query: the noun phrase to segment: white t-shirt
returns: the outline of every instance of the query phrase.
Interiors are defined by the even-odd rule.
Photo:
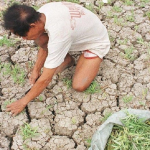
[[[53,2],[43,5],[38,11],[41,13],[45,14],[46,18],[45,29],[49,37],[48,46],[48,55],[45,62],[44,67],[47,68],[55,68],[57,67],[64,61],[65,57],[69,51],[81,51],[93,49],[99,49],[107,47],[104,45],[110,45],[110,44],[106,28],[95,14],[81,6],[77,4],[68,2]],[[96,54],[102,57],[109,51],[107,50],[103,52],[104,54]]]

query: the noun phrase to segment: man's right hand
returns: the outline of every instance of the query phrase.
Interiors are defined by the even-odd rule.
[[[31,85],[35,84],[36,81],[41,74],[40,72],[35,70],[34,68],[29,78],[29,81]]]

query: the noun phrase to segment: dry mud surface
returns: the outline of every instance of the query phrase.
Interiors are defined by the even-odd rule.
[[[9,113],[5,112],[5,108],[7,104],[22,97],[26,93],[29,88],[28,78],[27,76],[31,70],[32,66],[35,62],[38,49],[33,41],[24,41],[6,31],[0,26],[0,35],[1,39],[5,34],[9,39],[13,39],[17,40],[16,44],[10,47],[4,46],[0,46],[0,57],[1,63],[0,67],[1,71],[0,78],[0,144],[0,150],[21,150],[25,149],[34,150],[87,150],[90,144],[91,138],[93,134],[102,123],[109,113],[112,113],[127,108],[143,109],[148,110],[150,109],[150,36],[150,13],[148,13],[150,8],[150,0],[131,0],[127,2],[126,0],[112,0],[111,3],[101,6],[101,1],[87,1],[81,0],[83,5],[87,2],[93,4],[91,8],[102,21],[108,30],[111,42],[111,47],[110,51],[104,59],[102,63],[98,74],[96,80],[100,85],[100,92],[93,94],[79,93],[70,88],[68,89],[66,84],[63,81],[63,79],[72,77],[75,69],[75,65],[67,69],[61,74],[54,76],[53,80],[40,96],[28,104],[27,108],[20,114],[16,117],[12,117]],[[14,83],[14,78],[9,71],[7,64],[11,64],[12,68],[17,65],[21,68],[20,75],[24,71],[25,81],[24,85]],[[31,127],[36,128],[38,133],[36,136],[28,139],[23,139],[21,132],[21,127],[25,125],[25,123],[29,123]],[[35,7],[43,4],[47,2],[47,0],[40,1],[32,0],[20,0],[19,2],[28,4]],[[9,1],[0,0],[0,11],[4,10],[9,5]],[[77,62],[79,53],[71,53]],[[2,17],[0,22],[2,23]]]

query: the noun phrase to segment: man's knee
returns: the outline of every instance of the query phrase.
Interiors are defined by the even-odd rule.
[[[81,92],[85,91],[87,87],[86,87],[83,85],[76,83],[74,84],[73,82],[72,87],[75,91]]]

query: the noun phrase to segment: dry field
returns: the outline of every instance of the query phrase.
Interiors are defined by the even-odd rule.
[[[24,112],[15,117],[10,116],[10,114],[5,111],[7,104],[19,99],[26,93],[29,88],[28,74],[29,74],[36,59],[38,48],[33,41],[25,41],[7,32],[0,26],[0,150],[87,150],[90,145],[91,139],[93,134],[96,130],[107,118],[112,113],[127,108],[150,110],[150,26],[150,0],[110,0],[109,3],[105,4],[100,0],[88,0],[90,1],[82,0],[78,3],[80,3],[95,13],[102,21],[108,30],[111,43],[111,47],[110,51],[104,59],[94,83],[98,83],[99,88],[97,93],[92,93],[84,92],[80,93],[73,90],[69,85],[75,69],[75,66],[70,67],[60,74],[55,76],[52,81],[42,94],[33,101],[29,103]],[[18,0],[18,2],[27,4],[37,9],[43,4],[48,2],[48,0]],[[15,0],[0,0],[0,23],[2,23],[2,11]],[[80,53],[71,52],[76,61]],[[93,89],[88,90],[92,91]]]

